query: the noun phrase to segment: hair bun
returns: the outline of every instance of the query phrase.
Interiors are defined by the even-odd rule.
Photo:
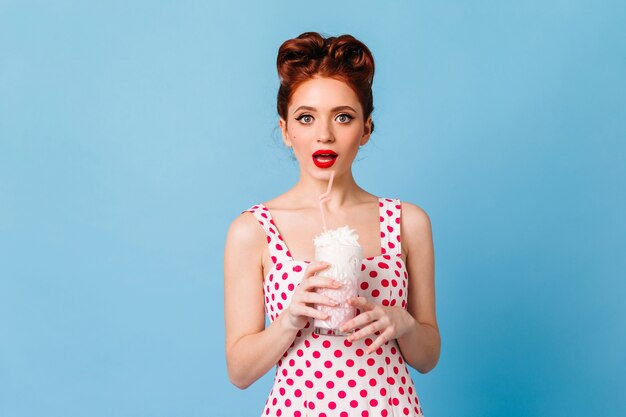
[[[296,38],[286,41],[280,47],[277,59],[277,68],[281,80],[288,78],[296,71],[303,71],[308,72],[306,68],[310,68],[312,63],[321,59],[327,54],[328,48],[323,37],[317,33],[313,32],[305,32]]]
[[[374,67],[371,53],[364,44],[349,35],[342,35],[333,42],[329,51],[329,55],[342,64],[344,68],[353,72],[363,72],[364,77],[371,83],[373,77]]]

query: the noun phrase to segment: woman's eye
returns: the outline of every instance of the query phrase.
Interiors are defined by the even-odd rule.
[[[303,115],[302,115],[295,119],[305,124],[309,124],[313,121],[313,117],[310,115],[305,114]]]
[[[348,114],[339,114],[336,119],[338,122],[343,123],[348,123],[349,121],[353,119],[354,118],[350,115]]]

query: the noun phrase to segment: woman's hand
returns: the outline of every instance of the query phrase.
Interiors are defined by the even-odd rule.
[[[379,336],[373,342],[367,349],[368,354],[373,352],[389,340],[396,339],[405,334],[415,323],[415,319],[403,308],[396,306],[384,306],[372,303],[364,297],[358,297],[348,300],[349,304],[361,310],[361,314],[346,322],[340,326],[340,331],[347,332],[359,327],[359,330],[348,337],[348,341],[354,341],[369,336],[373,336],[376,332],[380,332]]]
[[[342,286],[340,283],[331,278],[319,276],[315,276],[314,274],[327,268],[330,264],[321,262],[314,262],[309,265],[305,271],[305,275],[293,294],[290,304],[282,313],[284,322],[292,329],[297,330],[302,329],[311,318],[315,318],[324,320],[328,318],[328,315],[316,309],[312,304],[320,304],[334,307],[338,305],[336,301],[327,296],[316,293],[316,288],[327,288],[336,289]]]

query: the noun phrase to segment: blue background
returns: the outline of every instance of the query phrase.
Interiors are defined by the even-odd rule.
[[[271,387],[271,373],[243,392],[227,381],[224,356],[222,253],[227,226],[240,211],[287,190],[297,179],[297,166],[280,142],[275,104],[278,82],[275,70],[276,51],[283,41],[311,29],[329,35],[351,33],[371,47],[378,65],[374,83],[376,132],[354,166],[357,179],[367,191],[420,204],[431,217],[435,242],[437,305],[443,343],[440,364],[429,374],[412,373],[427,416],[626,416],[625,248],[626,224],[626,3],[622,1],[538,1],[246,2],[0,1],[0,416],[257,416]]]

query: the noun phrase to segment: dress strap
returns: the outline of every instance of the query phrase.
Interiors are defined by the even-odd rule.
[[[383,255],[397,256],[401,256],[401,237],[400,233],[401,211],[401,203],[399,199],[379,198],[380,229],[381,243],[381,250]]]
[[[244,211],[252,213],[259,223],[265,232],[267,240],[269,252],[272,260],[274,264],[280,261],[282,262],[291,260],[291,255],[288,249],[276,227],[269,211],[263,204],[258,204]]]

